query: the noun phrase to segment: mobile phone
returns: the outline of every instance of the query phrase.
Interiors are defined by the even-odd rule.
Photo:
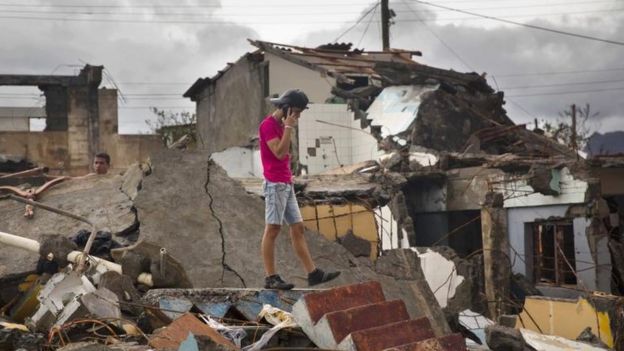
[[[284,105],[282,108],[283,116],[282,118],[284,119],[288,117],[288,114],[290,107],[289,105]]]

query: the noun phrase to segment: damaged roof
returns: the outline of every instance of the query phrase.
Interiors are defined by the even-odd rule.
[[[328,44],[322,45],[316,48],[312,48],[248,39],[251,44],[259,49],[245,54],[236,62],[246,59],[263,61],[263,53],[270,53],[288,61],[333,77],[339,81],[351,83],[351,79],[345,75],[354,74],[367,75],[374,79],[381,80],[381,76],[374,69],[378,63],[390,63],[417,64],[411,57],[423,55],[420,51],[393,49],[389,51],[368,51],[352,48],[352,43]],[[200,78],[182,95],[192,99],[202,90],[216,81],[235,64],[229,63],[213,77]]]
[[[376,64],[383,62],[393,62],[407,64],[415,64],[416,62],[412,60],[412,56],[422,56],[422,52],[418,51],[396,49],[392,49],[388,51],[367,51],[356,49],[352,49],[352,44],[330,44],[312,48],[291,45],[281,44],[249,39],[250,43],[255,46],[261,51],[273,54],[291,62],[320,72],[336,78],[338,81],[351,82],[344,74],[362,74],[371,76],[372,78],[381,79],[381,78],[374,69]]]

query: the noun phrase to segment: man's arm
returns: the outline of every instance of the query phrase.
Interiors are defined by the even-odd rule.
[[[285,127],[283,135],[280,140],[278,137],[267,141],[267,144],[277,159],[282,160],[287,155],[289,151],[292,133],[297,123],[297,118],[295,114],[293,114],[291,109],[288,109],[288,115],[284,122]]]
[[[267,141],[267,144],[277,159],[281,160],[285,158],[289,151],[291,140],[291,136],[293,128],[291,127],[286,127],[284,131],[283,135],[281,139],[277,138]]]

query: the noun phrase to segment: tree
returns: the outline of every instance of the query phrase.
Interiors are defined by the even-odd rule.
[[[146,123],[154,133],[160,135],[164,145],[168,147],[173,143],[186,135],[190,136],[190,141],[194,146],[197,141],[197,129],[196,116],[194,113],[186,112],[175,112],[160,110],[156,107],[152,107],[151,110],[156,116],[156,120],[145,120]]]
[[[559,113],[559,117],[555,122],[543,121],[542,128],[546,134],[561,143],[577,150],[583,150],[589,139],[593,131],[591,124],[599,114],[599,112],[593,112],[590,107],[590,103],[584,106],[579,108],[573,105]]]

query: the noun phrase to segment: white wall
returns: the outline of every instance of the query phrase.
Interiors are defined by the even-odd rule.
[[[265,61],[269,61],[269,95],[280,94],[286,90],[296,88],[303,90],[313,103],[323,103],[331,96],[331,89],[335,84],[335,79],[328,77],[322,77],[320,72],[295,64],[270,53],[265,53]]]
[[[361,129],[359,120],[355,120],[352,112],[348,110],[346,104],[311,104],[309,109],[304,112],[299,122],[299,146],[300,162],[308,167],[308,174],[315,174],[335,168],[369,160],[377,159],[383,152],[377,150],[377,142],[375,138]],[[308,148],[315,148],[316,156],[309,155]]]
[[[464,281],[464,277],[458,274],[454,262],[447,259],[440,254],[430,249],[425,249],[420,252],[414,248],[411,249],[417,252],[420,259],[420,264],[426,280],[441,308],[445,308],[448,304],[448,300],[454,297],[457,287]]]

